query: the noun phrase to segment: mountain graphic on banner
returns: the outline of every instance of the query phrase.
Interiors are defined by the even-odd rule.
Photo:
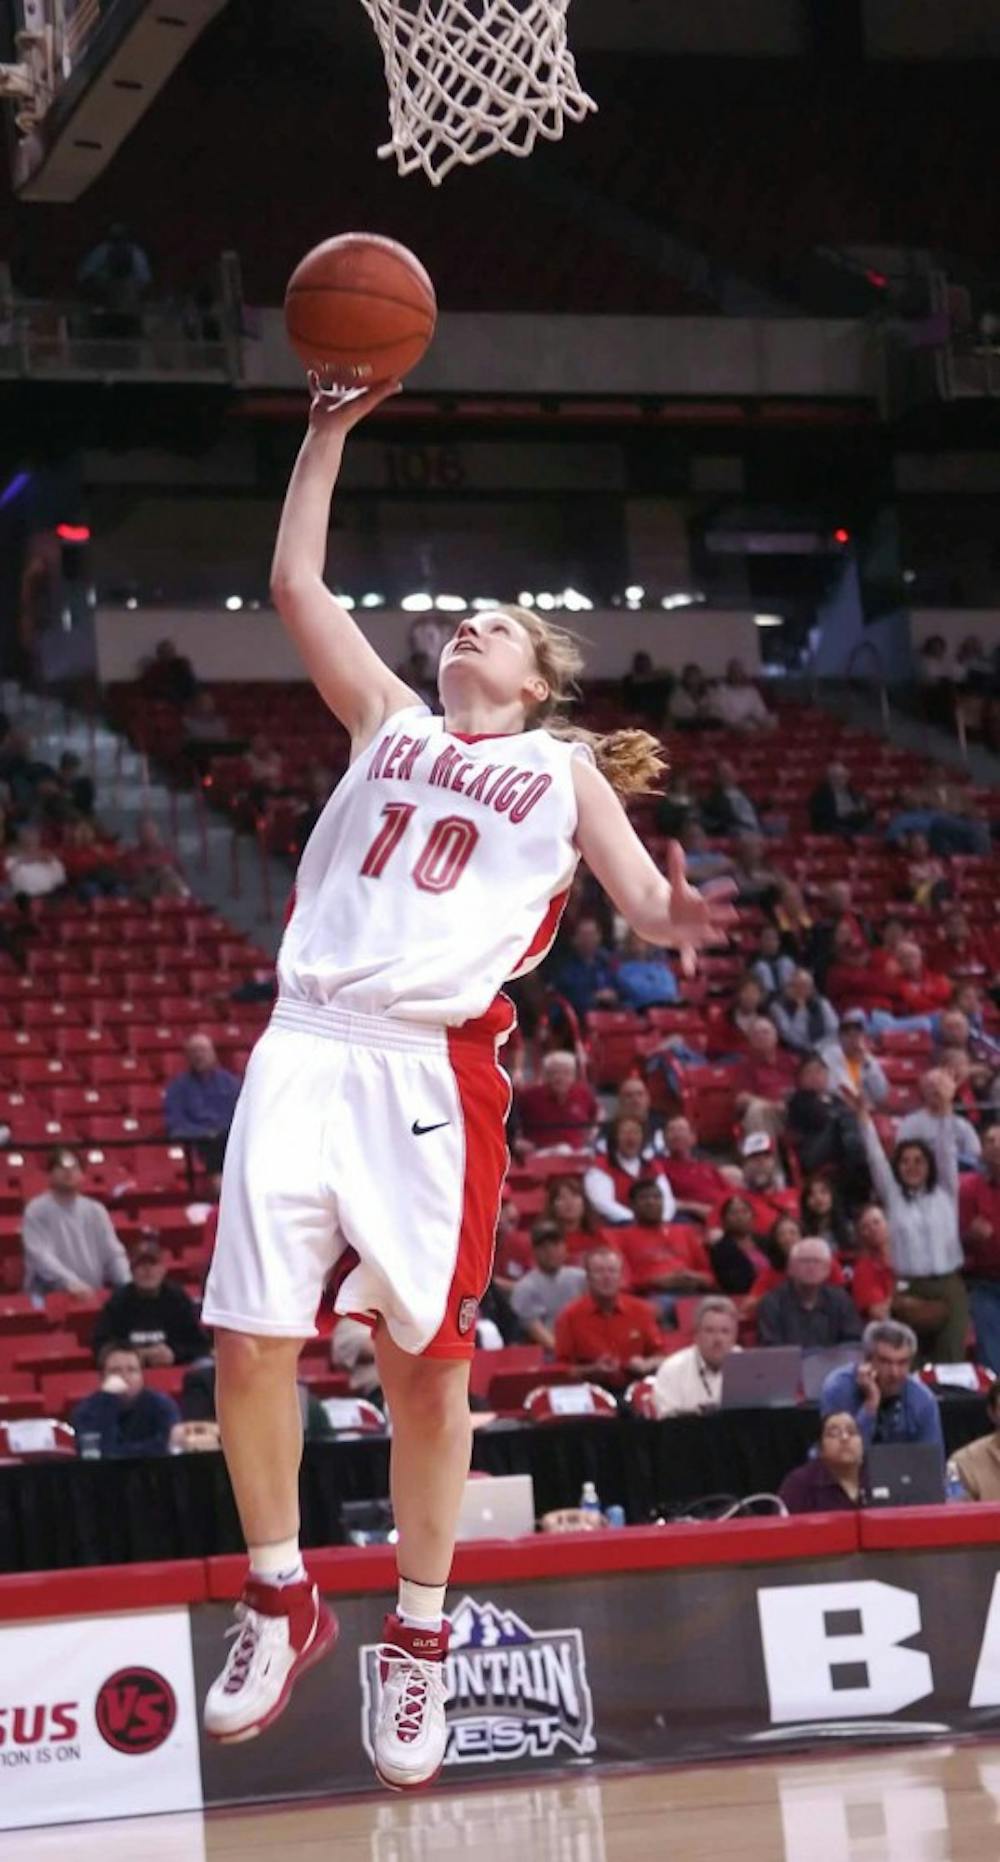
[[[450,1646],[453,1651],[458,1648],[490,1648],[530,1643],[534,1638],[534,1632],[512,1611],[506,1611],[489,1602],[482,1605],[466,1595],[455,1610],[449,1612],[452,1629]]]

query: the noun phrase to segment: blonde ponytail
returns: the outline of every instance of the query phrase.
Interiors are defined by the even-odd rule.
[[[528,608],[503,604],[499,610],[520,622],[532,640],[537,666],[549,687],[549,697],[530,714],[529,726],[543,725],[552,735],[562,740],[582,742],[591,748],[598,769],[621,798],[657,791],[669,767],[662,744],[649,733],[641,730],[621,730],[602,735],[568,723],[561,712],[579,697],[579,678],[584,662],[579,640],[568,630],[549,622]]]

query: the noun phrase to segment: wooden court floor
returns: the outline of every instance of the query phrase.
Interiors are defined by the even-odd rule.
[[[360,1802],[188,1815],[0,1834],[0,1862],[453,1862],[652,1862],[655,1857],[677,1862],[974,1862],[996,1862],[1000,1855],[1000,1742],[830,1755],[814,1760],[777,1760],[460,1791],[452,1788],[413,1800],[387,1794]]]

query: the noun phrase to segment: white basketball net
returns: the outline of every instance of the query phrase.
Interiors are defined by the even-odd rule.
[[[499,151],[526,157],[539,136],[558,141],[567,119],[577,122],[597,106],[581,88],[567,41],[566,18],[569,0],[362,0],[382,47],[389,98],[390,141],[378,148],[379,157],[395,158],[400,175],[421,167],[436,186],[456,164],[472,165]]]

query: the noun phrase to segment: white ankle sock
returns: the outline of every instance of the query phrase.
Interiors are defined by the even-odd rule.
[[[282,1587],[303,1581],[306,1576],[297,1535],[287,1539],[248,1547],[250,1562],[250,1576],[262,1582]]]
[[[445,1596],[447,1586],[429,1586],[399,1577],[397,1616],[406,1627],[438,1631],[442,1628]]]

